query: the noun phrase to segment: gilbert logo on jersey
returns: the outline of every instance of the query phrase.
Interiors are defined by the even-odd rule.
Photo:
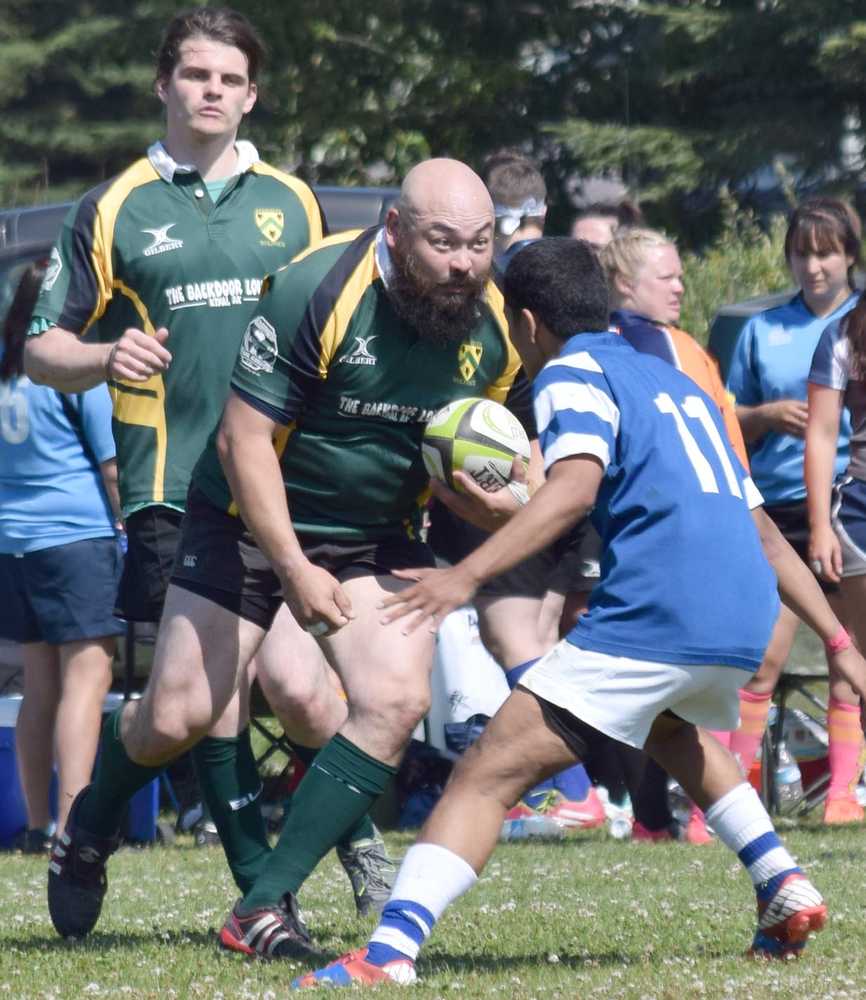
[[[367,337],[355,337],[355,346],[351,354],[346,355],[340,359],[342,363],[353,365],[361,365],[374,366],[377,362],[377,358],[369,349],[370,344],[379,335],[374,335]]]
[[[168,236],[169,230],[177,224],[171,223],[164,226],[153,229],[143,229],[141,232],[152,236],[152,243],[143,250],[143,255],[148,257],[182,248],[184,244],[182,240]]]

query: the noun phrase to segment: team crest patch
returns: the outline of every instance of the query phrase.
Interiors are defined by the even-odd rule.
[[[263,372],[273,373],[277,354],[277,341],[275,329],[262,316],[257,316],[250,322],[245,331],[240,349],[239,358],[241,365],[254,374],[259,374]]]
[[[259,230],[270,244],[277,244],[283,232],[284,226],[284,214],[282,210],[278,209],[268,209],[262,208],[255,210],[255,221]]]
[[[62,261],[57,247],[52,247],[42,284],[42,288],[47,291],[51,290],[56,282],[62,270]]]
[[[474,384],[474,376],[480,363],[483,352],[483,345],[475,342],[463,342],[458,349],[458,370],[460,378],[465,384]]]

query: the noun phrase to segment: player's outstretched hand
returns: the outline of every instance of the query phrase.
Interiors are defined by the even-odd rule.
[[[136,328],[127,328],[121,337],[111,347],[105,362],[105,374],[107,380],[123,380],[137,382],[146,381],[153,376],[165,372],[170,366],[172,355],[164,345],[170,333],[165,327],[160,327],[152,336]]]
[[[308,562],[302,569],[282,581],[284,599],[299,625],[316,638],[332,635],[355,617],[350,600],[337,579],[327,571]]]
[[[425,625],[431,632],[435,632],[446,616],[452,611],[471,601],[478,585],[458,566],[441,569],[424,568],[400,570],[392,570],[392,574],[400,579],[417,582],[381,600],[379,607],[385,611],[380,620],[384,626],[411,615],[403,625],[403,634],[408,635]]]
[[[507,486],[494,492],[489,492],[480,487],[469,475],[460,471],[455,471],[454,478],[466,492],[458,492],[451,489],[440,480],[431,479],[432,493],[459,517],[488,532],[494,531],[513,516],[528,499],[526,467],[521,457],[516,457],[512,465],[511,478]]]

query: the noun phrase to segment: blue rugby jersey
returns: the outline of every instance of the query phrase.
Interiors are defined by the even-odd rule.
[[[806,400],[808,376],[812,357],[822,333],[827,325],[846,314],[857,303],[858,293],[853,293],[832,314],[816,318],[799,293],[782,306],[759,313],[748,320],[738,338],[728,374],[727,385],[739,405],[752,406],[784,399]],[[769,432],[750,446],[751,473],[767,504],[789,503],[803,500],[806,496],[803,465],[805,446],[803,439],[794,435]],[[850,424],[847,412],[843,417],[838,450],[836,473],[840,474],[847,465]]]
[[[761,662],[779,607],[775,576],[766,559],[749,509],[760,504],[761,497],[730,445],[717,407],[692,380],[661,359],[639,353],[615,333],[577,334],[544,368],[534,382],[536,420],[546,469],[565,457],[590,454],[598,458],[606,470],[591,518],[602,540],[601,578],[590,598],[589,608],[566,637],[575,645],[613,655],[678,664],[720,664],[755,670]]]

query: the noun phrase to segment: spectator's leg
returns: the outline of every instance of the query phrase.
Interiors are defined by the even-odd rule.
[[[23,694],[16,725],[16,750],[19,774],[26,806],[28,829],[50,829],[49,791],[54,757],[54,746],[52,738],[60,693],[60,673],[58,647],[40,642],[22,645],[24,679]]]
[[[112,677],[111,667],[117,641],[112,637],[67,643],[59,646],[61,691],[55,726],[55,741],[59,780],[58,809],[58,829],[64,829],[69,808],[78,792],[90,782],[99,739],[105,697],[110,688]]]

